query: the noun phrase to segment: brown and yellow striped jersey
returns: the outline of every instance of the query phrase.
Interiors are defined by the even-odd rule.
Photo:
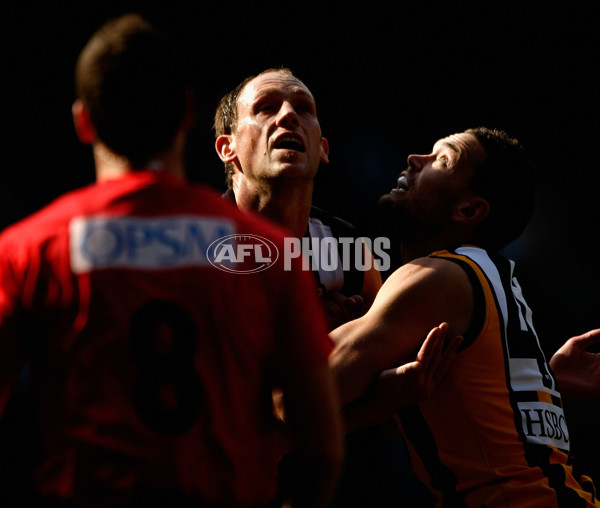
[[[471,326],[465,335],[458,357],[444,381],[430,399],[398,413],[397,420],[406,440],[414,471],[438,498],[436,506],[499,507],[580,507],[599,506],[591,480],[575,473],[569,452],[570,438],[556,382],[545,358],[532,322],[532,314],[514,274],[515,262],[500,256],[492,256],[480,248],[465,246],[452,251],[435,252],[431,255],[461,265],[470,278],[474,294],[474,308]]]

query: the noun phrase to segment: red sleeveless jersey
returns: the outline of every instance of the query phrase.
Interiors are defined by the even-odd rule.
[[[247,235],[272,251],[259,251],[262,260],[284,252],[282,231],[238,210],[211,190],[187,183],[164,171],[140,171],[119,179],[102,182],[68,194],[32,216],[4,231],[0,238],[0,409],[4,408],[19,367],[28,361],[44,438],[46,459],[37,475],[38,490],[46,495],[77,499],[80,492],[118,492],[140,486],[173,488],[209,499],[230,499],[232,505],[247,506],[264,504],[273,499],[279,447],[275,422],[272,417],[271,386],[281,368],[305,368],[326,363],[331,348],[311,274],[295,269],[284,271],[282,262],[247,272],[237,268],[234,247],[210,258],[210,248],[226,238]],[[255,254],[245,249],[240,256]]]

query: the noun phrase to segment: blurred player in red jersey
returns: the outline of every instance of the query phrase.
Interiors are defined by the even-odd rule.
[[[343,451],[334,388],[326,360],[332,349],[312,276],[298,268],[284,272],[282,263],[254,273],[220,270],[211,264],[208,247],[217,240],[231,235],[256,234],[281,250],[284,242],[279,230],[241,212],[208,189],[185,183],[184,148],[191,117],[189,96],[180,61],[170,44],[143,19],[133,13],[111,21],[97,32],[82,51],[75,70],[78,96],[72,110],[78,137],[93,148],[97,183],[63,196],[39,212],[4,231],[0,237],[0,412],[5,406],[22,367],[29,365],[46,455],[34,482],[41,501],[56,506],[162,506],[243,507],[276,506],[276,478],[280,447],[278,425],[272,414],[271,390],[280,385],[285,395],[286,419],[298,468],[300,490],[292,492],[292,506],[324,506],[332,492]]]

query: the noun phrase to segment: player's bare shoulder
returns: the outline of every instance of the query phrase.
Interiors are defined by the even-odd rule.
[[[377,296],[374,306],[380,306],[388,312],[392,311],[394,315],[401,316],[412,315],[411,321],[422,321],[425,327],[430,326],[429,319],[435,317],[435,322],[449,321],[451,328],[451,333],[459,334],[463,332],[462,328],[467,326],[471,318],[473,303],[473,290],[469,279],[465,271],[457,264],[447,259],[432,257],[421,257],[405,264],[394,272],[384,283]],[[415,318],[415,314],[419,315],[420,319]]]
[[[380,292],[383,297],[386,292],[395,293],[408,290],[412,288],[419,289],[437,289],[443,293],[447,291],[450,292],[466,290],[470,285],[468,277],[464,270],[457,264],[447,259],[434,257],[421,257],[407,263],[398,268],[385,282]]]

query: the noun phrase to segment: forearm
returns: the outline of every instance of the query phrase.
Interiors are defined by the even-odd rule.
[[[420,362],[409,362],[396,368],[388,369],[380,373],[365,394],[357,400],[345,406],[342,411],[344,424],[347,432],[368,426],[378,425],[384,422],[399,410],[427,398],[431,380],[433,376],[428,377],[423,375],[425,370]]]
[[[331,371],[337,383],[338,389],[340,408],[357,400],[366,392],[378,373],[382,369],[368,361],[366,357],[361,356],[346,345],[345,345],[333,351],[329,359]]]
[[[329,366],[337,385],[340,408],[359,399],[369,388],[379,373],[387,367],[385,358],[379,352],[384,350],[383,345],[385,341],[378,338],[376,333],[377,329],[371,326],[371,320],[368,314],[360,318],[345,324],[331,331],[329,335],[335,345],[334,349],[329,358]]]

